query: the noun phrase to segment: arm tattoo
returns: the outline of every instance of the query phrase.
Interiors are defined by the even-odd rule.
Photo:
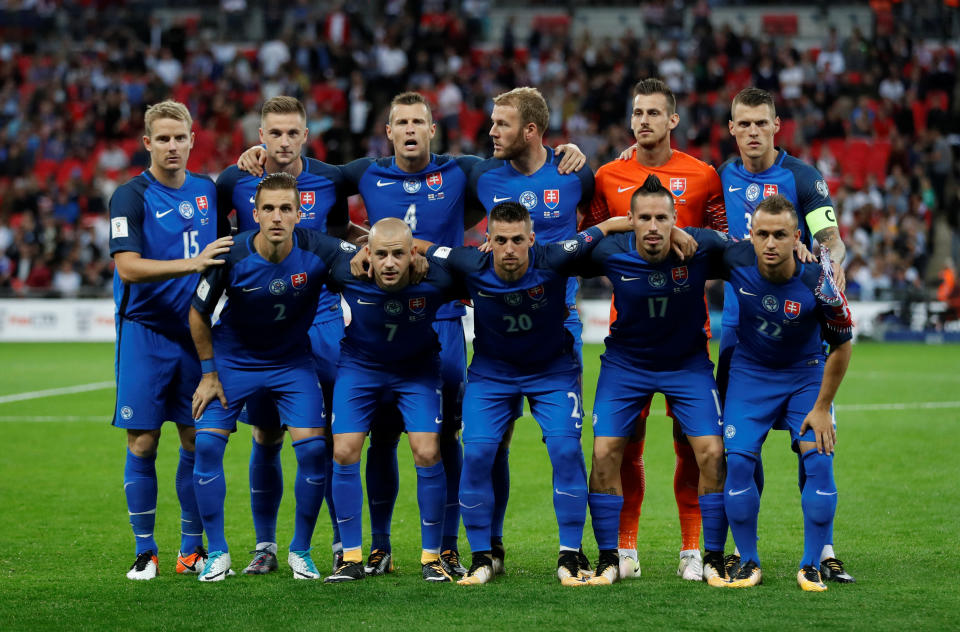
[[[844,244],[840,237],[838,228],[834,226],[830,226],[817,232],[814,237],[817,241],[830,249],[832,255],[831,259],[838,264],[844,261],[846,253],[846,249]]]

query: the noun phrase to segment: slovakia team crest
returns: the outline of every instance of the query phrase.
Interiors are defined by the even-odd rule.
[[[542,299],[544,295],[544,288],[542,284],[527,290],[528,296],[532,299],[538,301]]]
[[[544,204],[551,210],[555,209],[559,203],[559,189],[552,189],[550,190],[543,190],[543,196]]]
[[[206,216],[209,208],[207,198],[206,196],[197,196],[195,200],[197,208],[201,214],[201,215]]]
[[[291,275],[291,283],[293,288],[299,289],[305,286],[307,282],[307,274],[304,272]]]
[[[315,201],[315,191],[300,191],[300,205],[302,211],[310,211],[314,207]]]
[[[766,198],[778,194],[778,184],[764,184],[763,193],[763,197]]]
[[[801,303],[790,300],[784,300],[784,312],[787,317],[791,319],[795,319],[799,316],[801,308]]]
[[[408,307],[411,312],[415,314],[419,314],[422,313],[426,305],[426,301],[425,297],[415,297],[408,300]]]
[[[683,285],[687,283],[688,279],[688,269],[686,266],[674,267],[671,272],[673,281],[679,285]]]
[[[673,195],[677,197],[681,196],[685,192],[687,184],[686,182],[686,178],[670,178],[669,183],[670,190]]]
[[[427,174],[425,181],[429,189],[433,191],[438,191],[442,186],[442,174],[439,172],[434,172],[428,175]]]

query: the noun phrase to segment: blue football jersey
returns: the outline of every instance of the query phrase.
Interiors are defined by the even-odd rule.
[[[567,278],[577,273],[586,256],[601,239],[602,231],[595,227],[563,242],[544,245],[535,242],[531,249],[528,269],[520,279],[511,282],[502,280],[494,271],[492,255],[473,248],[442,248],[434,246],[429,251],[431,266],[438,265],[445,267],[465,284],[475,309],[474,357],[470,370],[501,377],[505,372],[529,374],[552,363],[563,356],[568,356],[572,367],[579,366],[572,353],[573,337],[563,325],[568,313],[566,301]]]
[[[311,158],[303,157],[303,168],[297,178],[297,185],[300,195],[300,220],[298,227],[327,232],[330,226],[344,227],[350,220],[343,178],[339,168]],[[219,234],[229,234],[227,217],[232,210],[236,210],[237,232],[259,229],[253,218],[254,194],[262,178],[241,170],[233,165],[223,171],[217,180]],[[320,294],[316,322],[324,322],[340,315],[340,296],[325,290]]]
[[[341,346],[340,364],[393,372],[409,372],[430,366],[429,362],[437,362],[440,345],[433,323],[439,310],[452,300],[466,297],[466,293],[444,268],[431,265],[424,280],[395,291],[382,290],[374,281],[356,278],[350,273],[349,258],[345,258],[331,269],[331,285],[341,291],[351,310],[351,321],[345,330]]]
[[[730,247],[724,255],[725,275],[733,289],[739,308],[739,340],[732,361],[732,366],[742,362],[773,368],[808,365],[812,366],[824,360],[823,341],[835,346],[851,339],[852,333],[838,333],[827,327],[827,308],[816,297],[814,290],[819,280],[821,271],[819,264],[804,264],[797,262],[796,274],[785,283],[773,283],[763,278],[760,273],[753,245],[749,243],[739,243]]]
[[[216,220],[213,210],[217,203],[215,186],[208,177],[187,172],[184,184],[176,190],[162,184],[147,170],[116,189],[109,203],[111,223],[110,254],[126,251],[139,253],[143,259],[168,260],[195,257],[211,242],[216,239]],[[193,274],[160,282],[140,283],[124,283],[115,270],[113,285],[117,319],[131,319],[173,337],[189,337],[188,314],[191,295],[197,283],[198,276]]]
[[[377,159],[365,158],[354,161],[340,168],[352,192],[362,195],[371,225],[386,217],[400,218],[409,226],[415,238],[450,247],[462,246],[465,228],[464,219],[468,173],[480,159],[474,156],[433,155],[425,169],[415,173],[409,173],[399,168],[394,157]],[[462,304],[454,303],[443,308],[438,314],[438,318],[457,318],[466,313]]]
[[[218,321],[213,328],[213,340],[217,361],[240,367],[285,366],[299,358],[311,356],[308,330],[315,317],[318,300],[331,267],[338,261],[349,260],[357,250],[355,246],[313,230],[296,228],[293,235],[294,244],[290,253],[279,263],[268,262],[256,250],[253,242],[257,231],[247,231],[236,236],[234,246],[224,256],[225,265],[209,268],[201,277],[192,300],[193,307],[202,314],[212,314],[221,295],[225,292],[228,299]]]
[[[768,169],[757,174],[747,171],[741,158],[732,159],[723,164],[718,170],[723,188],[729,233],[740,240],[749,235],[751,217],[756,207],[764,198],[777,194],[783,195],[794,204],[800,221],[801,239],[808,248],[812,248],[812,236],[805,218],[810,213],[826,210],[830,216],[834,215],[833,203],[826,182],[818,170],[780,149],[774,164]]]
[[[605,340],[606,354],[617,356],[640,368],[672,370],[683,365],[694,355],[707,355],[707,336],[704,326],[707,316],[704,294],[705,281],[723,277],[722,257],[725,249],[733,243],[728,235],[707,229],[685,228],[698,243],[696,254],[688,261],[679,261],[672,253],[659,263],[649,263],[637,251],[634,232],[622,233],[608,236],[592,251],[589,276],[606,275],[613,285],[616,319],[610,326],[610,334]]]

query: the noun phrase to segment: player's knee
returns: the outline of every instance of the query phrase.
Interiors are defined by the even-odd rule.
[[[717,478],[721,477],[724,467],[724,452],[722,443],[718,437],[716,442],[711,441],[705,445],[700,446],[696,454],[696,461],[701,471]]]
[[[440,461],[440,453],[438,440],[422,440],[415,443],[411,442],[411,448],[415,465],[421,467],[429,467],[434,465]]]
[[[558,468],[571,468],[579,462],[583,462],[583,455],[581,446],[578,440],[572,437],[547,437],[546,442],[549,455],[555,470]]]
[[[464,445],[464,453],[462,477],[468,478],[473,482],[486,478],[489,479],[492,475],[493,462],[497,452],[497,444],[479,443],[472,443]]]
[[[135,456],[143,458],[151,457],[156,454],[160,436],[160,429],[155,430],[128,430],[127,433],[128,448]],[[193,448],[191,445],[191,452]]]
[[[273,428],[262,428],[258,426],[252,426],[252,434],[253,438],[258,444],[267,446],[282,443],[283,439],[283,430],[281,427]]]
[[[753,479],[755,469],[757,462],[756,456],[750,453],[734,451],[728,451],[726,458],[726,474],[727,484],[735,486],[742,487],[749,485]]]
[[[333,457],[335,462],[340,465],[352,465],[360,460],[361,447],[355,445],[351,442],[340,441],[339,443],[335,438],[334,442]]]

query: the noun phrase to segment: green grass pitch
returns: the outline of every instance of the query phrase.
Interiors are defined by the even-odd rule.
[[[831,584],[827,594],[805,594],[797,588],[794,575],[803,544],[796,467],[785,433],[772,433],[765,449],[766,485],[760,517],[760,545],[765,580],[761,588],[730,592],[681,581],[676,575],[679,529],[672,489],[673,453],[669,426],[658,402],[648,430],[646,465],[648,486],[639,533],[643,577],[606,588],[562,588],[555,579],[556,539],[548,458],[533,420],[519,421],[511,453],[512,487],[505,532],[507,575],[486,586],[425,585],[420,577],[414,470],[408,449],[401,443],[401,492],[393,527],[396,574],[348,585],[293,581],[284,562],[292,527],[294,461],[289,447],[283,451],[287,489],[280,515],[281,572],[265,577],[239,577],[211,586],[174,573],[179,518],[173,482],[177,441],[172,426],[165,431],[157,464],[160,486],[156,534],[160,547],[161,576],[151,582],[130,582],[123,576],[135,557],[122,491],[124,433],[109,426],[114,394],[112,388],[10,401],[15,394],[107,381],[113,378],[112,344],[5,344],[0,347],[0,439],[0,630],[187,629],[202,626],[214,629],[526,629],[538,623],[548,629],[631,629],[748,630],[819,626],[831,629],[958,629],[960,600],[954,564],[960,543],[960,465],[957,457],[960,414],[960,352],[955,346],[856,345],[852,365],[838,397],[839,440],[836,473],[840,494],[835,536],[837,552],[859,581],[847,586]],[[254,543],[246,481],[250,430],[243,426],[227,447],[228,488],[226,526],[236,568],[243,568]],[[324,507],[314,541],[314,556],[322,570],[329,567],[329,526]],[[586,346],[585,405],[591,410],[601,348]],[[588,520],[584,542],[591,559],[597,554]],[[583,442],[588,462],[592,437],[587,423]],[[468,556],[467,540],[461,534],[461,549]]]

